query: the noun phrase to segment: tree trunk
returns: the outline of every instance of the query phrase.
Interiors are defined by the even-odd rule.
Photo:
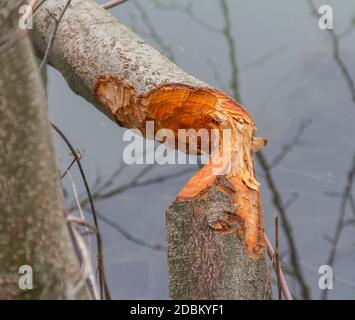
[[[236,190],[232,187],[224,177],[219,177],[201,194],[192,198],[183,197],[184,189],[167,210],[166,216],[168,247],[169,275],[169,286],[171,298],[176,299],[271,299],[271,292],[266,261],[265,251],[261,250],[257,255],[251,255],[246,248],[244,240],[243,222],[236,214],[238,206],[233,200],[232,194],[243,194],[245,191],[242,185]],[[235,232],[225,234],[216,230],[216,226],[225,222],[235,226]],[[255,192],[251,197],[260,213],[261,209],[259,193]],[[190,183],[196,184],[195,176]],[[262,233],[262,228],[258,231]]]
[[[265,288],[267,282],[267,267],[265,259],[265,244],[263,232],[263,218],[259,184],[255,177],[253,153],[266,144],[264,139],[254,137],[255,123],[245,108],[222,92],[186,73],[120,23],[92,0],[73,0],[62,19],[49,58],[49,63],[61,72],[74,92],[84,97],[121,126],[137,129],[148,139],[153,139],[161,129],[170,129],[177,138],[179,129],[207,129],[209,136],[209,143],[207,148],[198,142],[198,133],[193,134],[186,140],[169,141],[169,145],[189,153],[195,146],[199,153],[210,153],[213,160],[223,151],[223,165],[210,162],[186,185],[167,213],[170,283],[170,294],[172,298],[205,298],[258,299],[271,297],[270,285]],[[65,4],[65,0],[46,1],[35,15],[33,38],[38,52],[43,55],[55,24],[50,13],[58,16]],[[227,144],[221,143],[217,145],[217,153],[212,153],[211,142],[213,129],[217,130],[219,138],[228,129],[231,133]],[[147,121],[154,121],[153,135],[146,130]],[[224,164],[225,153],[231,156]]]
[[[74,253],[59,193],[58,175],[47,111],[46,97],[30,41],[25,33],[12,45],[0,55],[0,163],[0,299],[54,299],[75,298],[86,299],[90,297],[82,279],[78,262]],[[20,31],[18,27],[18,7],[23,1],[0,1],[0,44],[5,44],[10,39],[14,39]],[[31,289],[30,269],[25,269],[24,274],[19,273],[21,266],[29,266],[33,272],[33,289]],[[25,286],[19,286],[20,277],[26,277]]]

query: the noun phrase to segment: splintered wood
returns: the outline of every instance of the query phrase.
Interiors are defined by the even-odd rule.
[[[224,216],[219,217],[214,221],[209,221],[207,225],[220,234],[235,233],[243,239],[246,248],[252,257],[257,257],[264,247],[263,224],[263,216],[259,188],[260,184],[256,179],[252,155],[266,144],[266,139],[254,137],[255,124],[251,116],[241,105],[221,91],[213,88],[196,87],[174,83],[161,85],[146,93],[138,96],[133,85],[125,83],[117,78],[105,75],[99,77],[94,87],[94,95],[106,111],[118,124],[127,128],[137,129],[146,136],[146,121],[154,121],[154,133],[162,129],[169,129],[173,131],[176,138],[177,146],[181,145],[178,140],[178,131],[182,129],[188,130],[193,129],[197,131],[201,129],[207,129],[209,133],[215,128],[219,133],[222,141],[219,145],[218,152],[212,153],[211,142],[207,151],[211,153],[211,161],[194,176],[181,191],[175,201],[187,201],[195,199],[209,190],[213,184],[222,192],[226,194],[235,208],[234,212],[226,212]],[[223,141],[223,130],[230,130],[229,142]],[[189,153],[191,140],[187,140],[183,150]],[[199,141],[197,147],[198,153],[205,153]],[[231,158],[214,161],[222,155]]]

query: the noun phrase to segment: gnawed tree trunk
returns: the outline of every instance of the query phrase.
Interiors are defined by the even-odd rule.
[[[257,253],[251,253],[246,246],[245,240],[246,232],[243,220],[238,215],[238,209],[240,205],[235,197],[244,196],[255,205],[259,213],[262,209],[258,192],[250,193],[243,184],[231,185],[229,181],[223,177],[216,177],[212,184],[200,194],[188,199],[184,194],[185,190],[189,185],[198,183],[196,178],[204,172],[203,168],[185,187],[174,202],[168,209],[166,215],[169,265],[169,285],[171,298],[176,299],[271,299],[271,294],[267,274],[265,253],[262,246]],[[233,226],[235,232],[222,233],[225,226]],[[263,228],[260,226],[258,231],[262,237]]]
[[[84,97],[121,126],[137,129],[148,139],[153,139],[146,131],[146,121],[154,121],[154,134],[161,129],[171,129],[178,138],[178,129],[208,129],[210,139],[214,128],[222,138],[225,129],[232,133],[227,144],[219,144],[217,152],[212,156],[217,158],[221,151],[230,155],[230,159],[224,165],[209,163],[187,184],[167,213],[170,281],[170,294],[172,298],[207,298],[252,299],[271,298],[270,286],[265,290],[267,279],[267,267],[265,259],[265,244],[263,232],[263,218],[259,184],[255,177],[252,154],[265,144],[265,139],[254,138],[255,124],[252,118],[241,105],[220,91],[186,73],[120,23],[92,0],[73,0],[61,21],[48,62],[61,72],[74,92]],[[65,4],[66,0],[52,0],[44,3],[35,15],[34,42],[39,53],[43,55],[55,24],[49,13],[58,16]],[[175,141],[175,147],[188,152],[194,143],[200,153],[211,152],[211,141],[206,151],[199,142],[196,134],[187,141]]]
[[[67,298],[90,299],[89,293],[83,282],[78,262],[74,253],[59,193],[58,175],[48,119],[46,99],[44,90],[30,42],[26,34],[17,40],[14,45],[0,54],[0,199],[0,299],[62,299]],[[18,6],[22,1],[0,1],[0,46],[19,33],[18,24]],[[19,273],[20,266],[30,266],[33,272],[33,289],[28,289],[31,284],[30,269],[23,269],[24,274]],[[24,286],[19,287],[20,276],[25,277]]]

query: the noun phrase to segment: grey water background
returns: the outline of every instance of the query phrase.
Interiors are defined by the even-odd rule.
[[[284,204],[294,199],[287,209],[287,215],[300,258],[300,264],[313,299],[318,299],[322,293],[318,286],[318,268],[326,262],[331,246],[327,238],[334,235],[339,213],[342,193],[347,183],[347,177],[355,150],[355,106],[349,86],[334,56],[333,42],[328,32],[319,30],[317,18],[311,13],[306,1],[276,0],[228,0],[228,4],[238,68],[239,90],[242,101],[254,117],[259,135],[268,137],[269,143],[263,154],[270,160],[281,151],[283,146],[292,142],[301,124],[310,120],[299,141],[279,164],[271,172]],[[224,23],[219,0],[192,0],[194,13],[204,24],[196,21],[183,10],[175,7],[191,3],[186,1],[160,1],[164,8],[155,1],[140,0],[140,9],[131,1],[110,10],[113,15],[163,52],[173,54],[178,65],[193,75],[230,93],[231,67],[229,60],[229,49],[223,36],[203,24],[219,28]],[[71,92],[61,75],[50,67],[48,85],[50,117],[65,133],[74,145],[85,152],[82,160],[91,186],[99,176],[104,181],[120,164],[125,143],[122,138],[125,130],[117,126],[80,97]],[[107,224],[100,222],[104,245],[106,271],[112,296],[117,299],[168,299],[167,275],[167,261],[165,253],[135,244]],[[99,212],[118,223],[129,233],[149,243],[165,244],[165,209],[193,173],[152,185],[132,188],[114,197],[95,202]],[[334,289],[329,292],[329,299],[351,299],[355,297],[355,239],[354,226],[350,223],[342,231],[334,266]],[[326,1],[334,10],[335,32],[339,34],[349,29],[355,12],[355,1]],[[354,31],[346,33],[339,41],[339,54],[351,77],[355,79]],[[266,231],[273,240],[275,207],[262,171],[257,163],[257,174],[261,182],[265,213]],[[186,165],[155,166],[142,180],[181,171]],[[65,145],[56,137],[57,152],[62,171],[72,159]],[[142,165],[131,165],[116,179],[114,185],[123,185],[142,169]],[[287,269],[288,261],[288,249],[285,234],[281,233],[281,253]],[[72,168],[71,173],[80,194],[84,191],[78,171]],[[68,193],[68,206],[72,205],[73,197],[70,181],[67,177],[63,183]],[[298,297],[302,298],[297,284],[293,277],[288,277],[291,288]],[[348,207],[345,220],[350,221],[355,217]],[[315,2],[317,7],[325,3]]]

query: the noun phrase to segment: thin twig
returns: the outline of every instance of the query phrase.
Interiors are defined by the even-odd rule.
[[[333,47],[333,57],[335,62],[338,66],[342,74],[351,94],[353,102],[355,103],[355,84],[353,79],[346,65],[340,55],[339,43],[340,41],[339,37],[335,32],[333,29],[327,29],[327,31],[331,38]],[[318,19],[319,17],[316,7],[313,1],[314,0],[306,0],[310,8],[311,14]],[[354,23],[352,20],[352,24]]]
[[[194,12],[193,4],[194,3],[190,2],[186,5],[170,4],[163,3],[159,1],[153,1],[155,4],[155,6],[163,10],[174,10],[183,12],[188,16],[195,22],[204,28],[210,31],[215,32],[222,32],[221,28],[210,25],[210,24],[202,19]]]
[[[151,22],[144,7],[138,2],[137,1],[133,1],[132,3],[138,12],[139,12],[141,20],[145,25],[149,35],[156,43],[162,51],[166,54],[168,58],[174,62],[176,61],[176,58],[173,51],[165,42],[158,32],[155,27]]]
[[[266,279],[265,287],[263,297],[264,301],[266,299],[268,290],[269,287],[271,274],[274,266],[274,257],[275,259],[274,255],[271,259],[271,262]]]
[[[294,147],[300,144],[300,140],[306,129],[312,122],[312,120],[311,119],[307,119],[302,121],[295,135],[292,140],[288,143],[282,146],[282,148],[279,154],[270,162],[269,166],[270,168],[274,168],[276,166],[292,151]]]
[[[302,294],[303,298],[307,300],[310,299],[310,294],[308,286],[305,279],[303,275],[303,271],[302,267],[300,263],[299,254],[297,248],[296,243],[293,237],[293,233],[292,226],[287,217],[285,205],[284,205],[279,191],[273,178],[272,173],[267,160],[261,150],[255,154],[258,161],[260,165],[264,172],[265,179],[268,186],[272,195],[272,201],[281,219],[283,229],[285,234],[289,249],[290,256],[290,260],[295,278],[296,278],[301,289]]]
[[[116,230],[125,238],[133,243],[156,251],[165,252],[166,250],[165,246],[157,243],[158,244],[151,244],[142,239],[138,238],[127,231],[120,225],[116,222],[107,217],[99,212],[97,212],[97,215],[99,219]]]
[[[152,167],[148,166],[143,169],[130,181],[122,185],[117,187],[110,190],[107,190],[111,183],[106,183],[102,186],[97,189],[92,195],[93,199],[96,201],[101,201],[112,197],[122,193],[130,189],[146,186],[163,182],[172,179],[180,177],[195,170],[189,168],[182,170],[178,172],[165,175],[162,175],[148,179],[144,181],[139,181],[146,173],[152,169]],[[89,200],[88,198],[81,199],[81,206],[85,208]],[[74,210],[72,205],[69,210],[70,211]]]
[[[76,228],[69,224],[72,231],[73,238],[76,242],[77,248],[80,253],[81,260],[80,261],[83,268],[83,273],[86,278],[93,296],[96,301],[98,296],[96,287],[94,273],[92,269],[91,248],[91,237],[88,237],[88,242],[87,247],[84,240],[76,233]],[[77,218],[81,223],[77,221],[77,223],[85,226],[86,233],[94,230],[95,235],[97,232],[96,228],[91,226],[86,223],[84,213],[80,205],[78,197],[77,189],[69,170],[68,172],[68,176],[71,182],[74,195],[77,202],[79,212],[80,212],[81,219],[74,217],[71,219],[71,216],[67,215],[67,221],[70,222],[75,221]]]
[[[80,173],[83,180],[86,191],[89,199],[91,210],[93,216],[95,227],[97,231],[96,237],[97,241],[97,246],[98,256],[97,254],[98,266],[99,277],[100,287],[100,293],[101,299],[110,299],[110,295],[105,277],[104,265],[103,248],[102,240],[95,208],[92,197],[90,189],[87,181],[86,176],[81,163],[80,158],[75,149],[72,145],[68,139],[64,134],[56,125],[52,123],[52,126],[55,130],[61,137],[67,145],[70,150],[74,156],[79,168]]]
[[[277,48],[272,50],[272,51],[266,53],[262,56],[255,60],[245,65],[240,67],[240,72],[245,72],[257,67],[259,67],[267,62],[273,58],[278,54],[284,51],[285,50],[285,46],[281,46]]]
[[[83,283],[84,279],[86,279],[86,282],[89,283],[91,293],[92,293],[94,299],[97,299],[97,292],[94,279],[94,273],[92,270],[90,252],[86,245],[84,240],[80,234],[77,229],[69,224],[69,226],[71,229],[73,237],[74,240],[79,252],[80,252],[82,263],[81,261],[81,265],[83,270],[83,279],[76,285],[76,289],[73,290],[76,292],[79,290]]]
[[[76,161],[75,156],[63,174],[61,175],[60,180],[64,180],[63,179],[72,167]],[[77,153],[80,159],[82,158],[82,155],[78,150]]]
[[[275,261],[275,268],[277,277],[278,295],[278,299],[282,301],[282,297],[281,293],[282,289],[281,288],[280,267],[279,248],[279,223],[278,216],[275,216],[274,221],[275,219],[275,255],[274,253]]]
[[[346,213],[346,207],[349,200],[351,205],[351,193],[355,177],[355,153],[354,153],[351,166],[349,171],[347,175],[347,182],[343,192],[341,201],[340,206],[339,215],[338,217],[334,235],[331,241],[331,248],[326,265],[333,266],[337,252],[337,248],[341,237],[341,234],[345,225],[344,221]],[[325,289],[323,292],[321,297],[323,300],[327,298],[328,293],[328,289]]]
[[[110,1],[102,5],[103,8],[106,9],[110,9],[122,4],[128,1],[129,0],[113,0],[111,1]]]
[[[73,180],[72,176],[71,175],[69,170],[68,172],[68,176],[71,182],[74,195],[80,215],[82,220],[85,221],[85,216],[81,206],[80,207],[80,202],[78,196],[77,189]],[[88,247],[91,248],[91,239],[89,236],[88,241]],[[86,228],[86,231],[88,231],[88,228]],[[96,231],[97,233],[97,230]]]
[[[69,215],[68,214],[67,219],[68,223],[72,223],[77,224],[83,226],[88,229],[94,233],[98,233],[97,232],[96,228],[92,225],[81,219],[75,216]]]
[[[57,18],[50,13],[48,14],[53,18],[54,22],[54,28],[47,45],[45,52],[44,57],[40,65],[39,70],[41,70],[43,66],[47,64],[48,56],[53,45],[55,39],[59,24],[65,13],[71,2],[71,0],[68,0],[62,10],[58,18]]]
[[[280,284],[282,292],[283,295],[286,300],[293,300],[292,295],[287,283],[284,273],[282,269],[282,265],[280,263],[279,267],[280,279]],[[264,234],[267,247],[267,252],[270,259],[274,259],[273,258],[275,254],[275,250],[273,248],[271,243],[266,234]],[[275,263],[274,266],[275,268]]]
[[[74,220],[78,220],[82,221],[82,219],[69,215],[66,209],[63,208],[65,219],[66,219],[73,246],[80,263],[80,266],[84,268],[84,270],[88,270],[88,266],[84,264],[89,261],[90,265],[89,267],[92,271],[91,258],[87,259],[89,252],[87,249],[85,243],[83,246],[83,240],[78,233],[76,229],[72,224],[73,223],[81,224],[82,225],[86,224],[85,220],[81,223]],[[86,278],[86,284],[90,292],[92,299],[97,300],[98,298],[97,289],[96,287],[94,273],[90,271],[90,273],[83,272],[83,278],[87,277]],[[69,171],[68,176],[71,181],[74,193],[76,194],[76,187]],[[86,230],[90,230],[96,232],[96,228],[90,225],[86,225]],[[78,288],[78,286],[82,281],[75,287]],[[64,202],[64,199],[61,200]],[[85,276],[88,275],[88,277]]]
[[[44,4],[47,0],[42,0],[33,10],[33,14]]]

